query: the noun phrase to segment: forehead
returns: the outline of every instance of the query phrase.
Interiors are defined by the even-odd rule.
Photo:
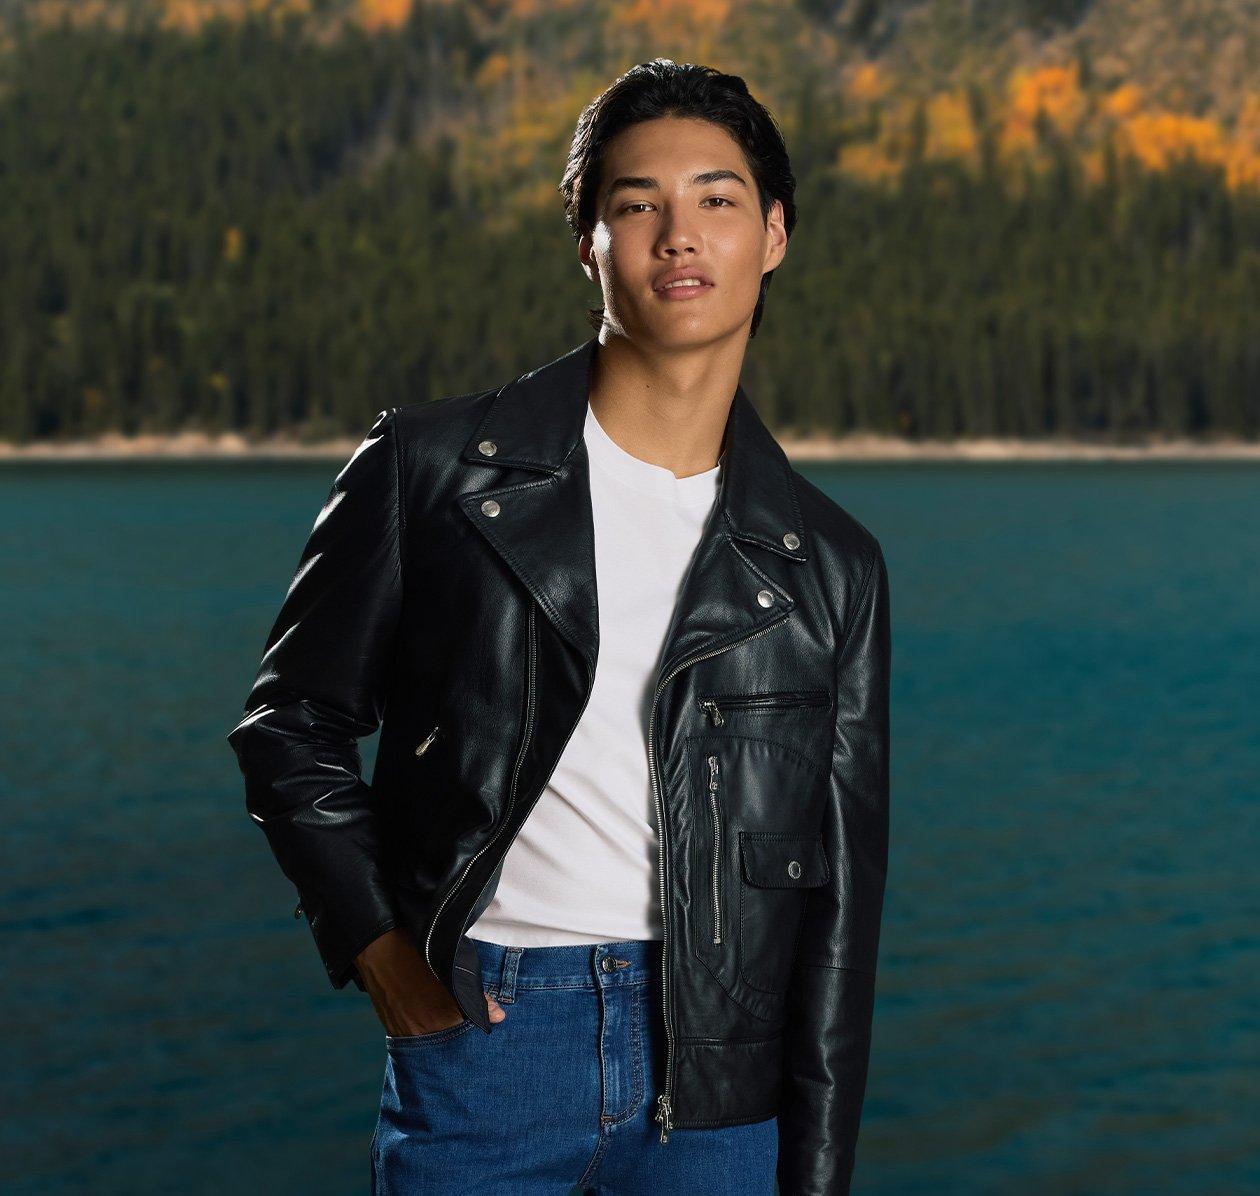
[[[724,127],[699,118],[664,117],[638,123],[622,131],[608,143],[604,153],[601,177],[601,194],[610,180],[620,175],[648,175],[658,178],[664,187],[682,175],[689,175],[700,169],[728,168],[749,178],[749,171],[740,146]]]

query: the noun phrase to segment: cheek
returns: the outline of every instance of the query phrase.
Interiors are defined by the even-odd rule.
[[[601,274],[611,286],[620,291],[632,289],[636,275],[634,263],[641,260],[640,255],[645,252],[632,244],[632,239],[625,236],[620,236],[614,241],[610,241],[597,258]]]
[[[714,248],[725,264],[732,286],[755,295],[760,285],[763,250],[763,244],[759,237],[749,234],[731,237]]]

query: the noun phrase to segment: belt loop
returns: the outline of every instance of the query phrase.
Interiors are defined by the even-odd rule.
[[[505,947],[501,976],[497,1000],[501,1005],[514,1002],[515,983],[521,955],[525,948],[521,946],[509,946]]]

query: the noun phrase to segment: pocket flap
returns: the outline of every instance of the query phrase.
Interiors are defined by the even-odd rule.
[[[751,884],[763,887],[812,887],[824,884],[829,879],[830,873],[821,834],[797,834],[739,831],[741,861],[745,878]]]

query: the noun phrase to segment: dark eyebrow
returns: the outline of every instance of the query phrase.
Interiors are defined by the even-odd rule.
[[[659,189],[660,185],[656,178],[649,176],[620,176],[612,181],[605,196],[605,203],[619,190],[638,190]],[[748,185],[744,178],[734,171],[723,168],[697,173],[688,180],[689,185],[704,186],[721,181],[733,181],[747,189]]]

